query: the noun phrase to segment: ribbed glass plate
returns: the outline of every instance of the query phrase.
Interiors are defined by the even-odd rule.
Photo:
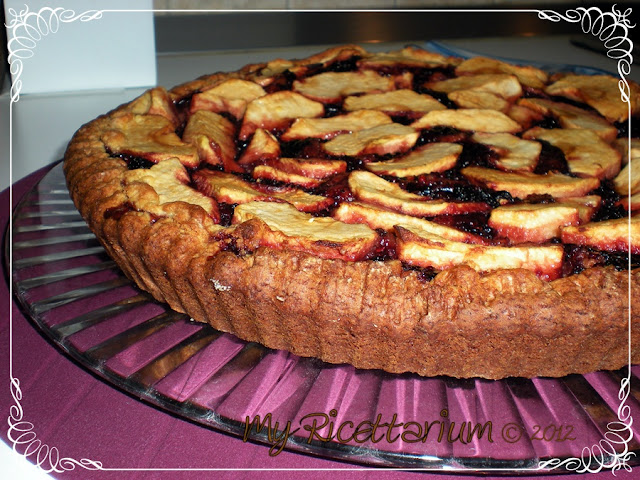
[[[206,426],[269,445],[273,454],[282,448],[362,464],[421,469],[472,472],[481,471],[530,474],[539,472],[595,470],[639,463],[640,444],[630,435],[638,433],[630,419],[640,410],[637,369],[569,376],[559,379],[458,380],[444,377],[424,378],[413,375],[396,375],[327,364],[245,342],[196,322],[153,301],[148,295],[138,290],[106,255],[73,206],[65,186],[61,165],[56,165],[23,200],[13,215],[12,278],[17,299],[33,322],[66,353],[110,383],[168,411]]]

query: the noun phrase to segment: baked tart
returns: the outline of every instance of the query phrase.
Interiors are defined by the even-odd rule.
[[[640,87],[631,83],[630,103],[622,102],[615,77],[563,74],[481,58],[463,59],[444,56],[413,47],[386,53],[371,53],[356,45],[336,47],[302,60],[277,60],[203,77],[169,90],[157,87],[80,128],[65,153],[64,170],[75,205],[108,253],[139,287],[193,319],[248,341],[333,363],[348,363],[358,368],[458,377],[559,376],[620,367],[640,359],[640,269],[640,172],[638,132],[628,128],[640,108]]]

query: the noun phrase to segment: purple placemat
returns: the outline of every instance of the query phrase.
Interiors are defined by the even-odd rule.
[[[317,479],[338,475],[349,478],[418,478],[416,473],[367,469],[347,463],[322,459],[316,456],[283,451],[276,456],[269,456],[269,446],[256,444],[191,423],[148,405],[97,378],[73,362],[41,336],[10,297],[5,277],[0,285],[3,316],[0,326],[0,351],[8,353],[11,340],[11,356],[3,354],[0,367],[7,382],[0,394],[0,411],[24,420],[22,442],[16,449],[36,462],[36,449],[45,465],[45,454],[61,469],[75,466],[73,470],[53,475],[62,478],[252,478],[258,474],[262,477],[295,478],[311,474]],[[341,369],[324,371],[310,382],[302,376],[297,376],[300,362],[281,352],[274,352],[269,361],[261,365],[264,382],[286,370],[298,382],[298,386],[285,385],[274,395],[255,395],[255,384],[238,385],[236,395],[252,395],[251,401],[243,405],[228,398],[221,403],[229,416],[262,410],[285,414],[291,404],[297,404],[298,411],[305,412],[305,399],[296,397],[300,385],[312,384],[308,387],[322,388],[323,383],[334,386],[341,381],[342,389],[331,388],[344,407],[335,416],[336,424],[344,423],[351,415],[362,411],[362,391],[380,391],[379,398],[369,400],[378,411],[402,406],[397,415],[410,415],[427,419],[437,419],[441,412],[432,396],[425,402],[420,390],[432,388],[406,377],[381,380],[368,371],[350,377]],[[504,382],[468,381],[468,390],[440,381],[436,391],[453,407],[447,414],[459,418],[473,417],[490,419],[498,425],[515,405],[492,401],[505,389],[517,390],[523,386]],[[538,421],[539,403],[545,400],[534,392],[520,391],[516,394],[518,411],[531,414],[531,421]],[[15,185],[13,192],[14,203],[46,172],[42,169]],[[203,371],[200,378],[187,374],[183,382],[182,395],[201,390],[208,375]],[[570,412],[572,390],[570,385],[563,388],[569,410],[562,410],[562,402],[556,403],[561,411],[551,412],[544,422],[559,422]],[[9,219],[9,191],[4,191],[0,196],[0,221],[4,227]],[[602,396],[617,384],[608,378],[592,380]],[[518,451],[530,448],[525,442],[503,450],[518,459]],[[449,454],[452,449],[469,447],[442,442],[438,454]],[[84,463],[83,459],[99,462],[103,470],[96,471],[74,463]],[[20,388],[9,388],[9,365]],[[170,392],[175,385],[159,383],[157,387]],[[327,397],[326,406],[329,411],[336,398]],[[481,442],[472,442],[471,448],[482,450]],[[601,472],[596,478],[611,477],[611,472]],[[7,426],[5,422],[1,432],[6,442]],[[292,469],[323,469],[309,473]],[[57,457],[74,460],[56,463]],[[74,313],[72,306],[67,306],[71,318]],[[9,311],[12,315],[11,332],[9,328]],[[449,478],[440,473],[437,478]]]

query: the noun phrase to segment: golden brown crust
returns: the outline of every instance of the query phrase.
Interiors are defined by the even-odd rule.
[[[225,304],[225,315],[231,318],[242,316],[248,308],[256,330],[249,340],[302,355],[318,357],[330,362],[346,362],[362,368],[380,368],[394,372],[414,371],[422,375],[480,376],[485,377],[559,375],[623,366],[628,360],[620,341],[626,337],[628,309],[627,272],[615,272],[612,268],[595,269],[566,279],[546,283],[525,270],[501,271],[482,276],[468,267],[457,267],[440,274],[431,282],[420,281],[415,273],[402,272],[401,266],[395,263],[326,261],[294,252],[278,252],[264,249],[247,258],[225,253],[208,261],[204,275],[213,283],[226,287],[216,289],[214,304]],[[640,274],[631,275],[633,290],[639,286]],[[204,284],[197,294],[207,297],[211,289]],[[214,327],[224,329],[224,325],[213,322]],[[635,327],[639,320],[636,314],[632,320]]]
[[[198,320],[247,340],[333,363],[348,363],[360,368],[377,368],[397,373],[412,372],[427,376],[444,375],[459,377],[555,376],[621,367],[630,361],[640,361],[639,271],[617,271],[612,267],[588,269],[581,273],[546,283],[527,269],[500,270],[483,274],[463,265],[439,273],[432,281],[424,281],[416,272],[404,270],[399,261],[353,261],[321,259],[302,252],[260,248],[248,254],[233,253],[217,233],[219,228],[201,207],[176,201],[159,206],[162,216],[135,208],[125,181],[127,169],[125,161],[109,156],[100,138],[110,127],[112,117],[127,110],[125,106],[80,128],[66,151],[64,167],[71,197],[96,236],[129,277],[158,300]],[[174,99],[214,85],[231,77],[217,73],[177,88],[170,93]],[[252,223],[236,227],[235,237],[250,243]],[[248,66],[234,76],[253,74],[266,66]],[[145,185],[138,187],[136,195],[145,196]],[[629,330],[633,336],[629,352]]]

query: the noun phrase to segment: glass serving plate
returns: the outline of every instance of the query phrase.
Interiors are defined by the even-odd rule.
[[[601,468],[640,464],[640,444],[635,440],[615,441],[631,430],[619,427],[618,411],[623,402],[631,415],[640,411],[637,368],[564,377],[491,381],[478,379],[424,378],[412,374],[394,375],[379,371],[359,370],[347,365],[331,365],[242,341],[170,310],[136,288],[107,256],[74,207],[66,189],[61,165],[56,165],[20,203],[13,216],[12,277],[16,297],[29,318],[67,354],[111,384],[169,412],[211,428],[266,444],[273,455],[282,448],[367,465],[469,473],[483,471],[526,474]],[[631,379],[625,399],[618,398],[627,378]]]

